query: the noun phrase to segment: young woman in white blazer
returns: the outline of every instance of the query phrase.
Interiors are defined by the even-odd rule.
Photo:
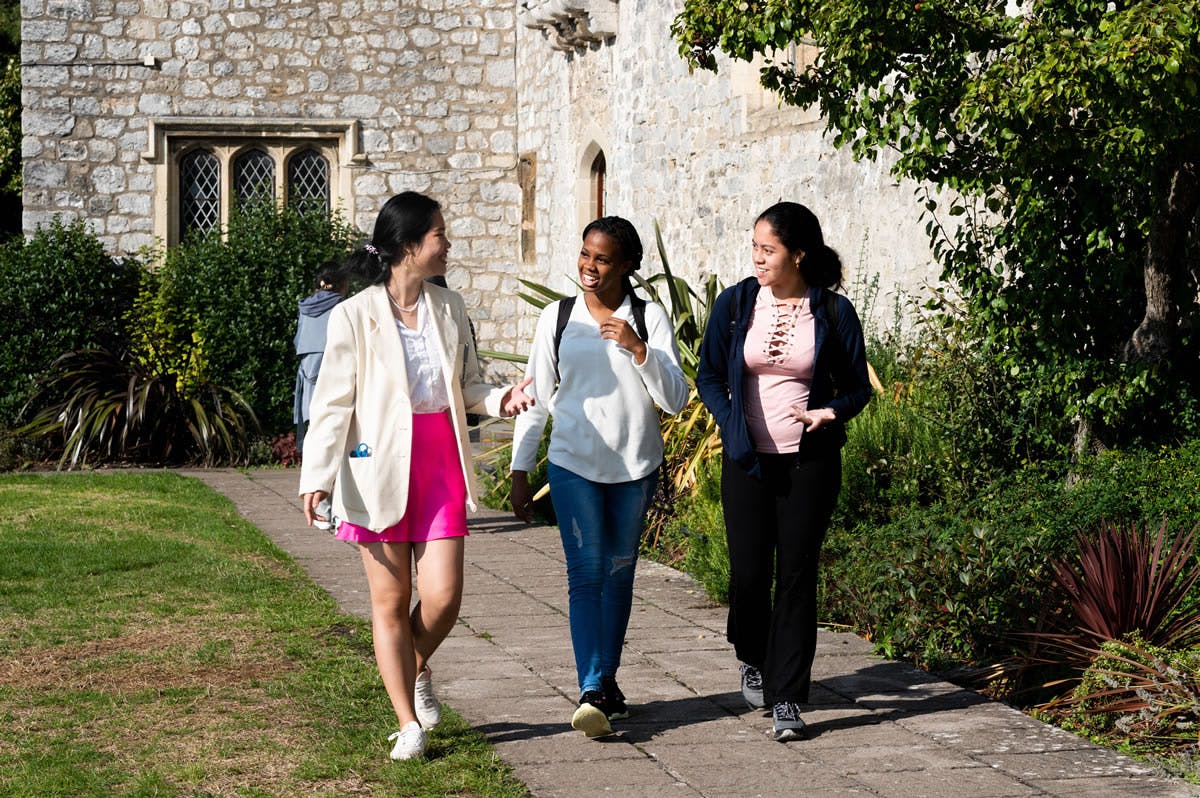
[[[332,495],[333,514],[340,520],[335,536],[360,546],[371,597],[374,649],[379,670],[401,728],[392,735],[391,759],[410,759],[424,754],[426,731],[440,720],[440,708],[431,686],[428,661],[456,621],[462,593],[466,511],[477,495],[465,413],[512,416],[533,404],[524,386],[498,388],[482,380],[464,303],[459,294],[426,281],[445,274],[449,248],[444,219],[437,201],[413,191],[391,197],[377,217],[371,241],[350,256],[348,265],[371,285],[334,308],[329,322],[326,348],[313,399],[299,487],[306,520],[325,520],[316,509],[321,500]],[[412,569],[416,570],[419,601],[410,611]]]

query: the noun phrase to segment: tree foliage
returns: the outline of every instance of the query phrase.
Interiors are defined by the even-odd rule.
[[[20,26],[21,20],[20,3],[13,0],[0,0],[0,207],[8,214],[15,210],[15,218],[0,222],[0,230],[20,230],[20,197],[22,189],[21,158],[21,107]]]
[[[688,0],[672,27],[682,54],[694,67],[717,69],[717,51],[742,60],[765,57],[761,80],[792,106],[818,105],[837,144],[866,159],[893,152],[895,174],[921,181],[930,237],[948,283],[961,295],[973,333],[1013,381],[1013,390],[1056,394],[1085,431],[1093,424],[1111,438],[1121,428],[1140,436],[1169,436],[1178,429],[1169,420],[1196,421],[1177,403],[1182,393],[1196,396],[1197,224],[1200,187],[1200,2],[1109,2],[1105,0],[1033,0],[1012,11],[1002,0]],[[812,59],[788,59],[796,43],[811,45]],[[1126,421],[1135,413],[1156,423],[1133,428]]]
[[[224,237],[217,233],[193,238],[167,252],[163,266],[166,302],[181,323],[180,330],[199,336],[203,343],[208,378],[235,391],[254,408],[265,431],[272,434],[291,428],[297,358],[291,342],[296,330],[297,300],[311,293],[313,276],[322,262],[342,260],[361,235],[338,214],[330,217],[321,209],[307,209],[258,203],[240,209],[232,215]]]
[[[21,69],[17,56],[0,56],[0,192],[19,196],[22,189],[21,154]]]

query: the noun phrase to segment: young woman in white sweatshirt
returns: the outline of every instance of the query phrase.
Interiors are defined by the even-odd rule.
[[[567,563],[570,625],[581,697],[571,725],[591,738],[611,733],[611,720],[629,716],[616,676],[632,603],[633,580],[642,530],[664,454],[657,407],[673,415],[685,406],[690,391],[680,367],[672,323],[662,306],[634,297],[629,273],[640,267],[643,246],[633,225],[621,217],[603,217],[586,226],[577,268],[582,294],[571,299],[570,315],[558,341],[559,302],[550,304],[539,317],[527,371],[539,402],[518,418],[514,432],[511,500],[516,516],[530,522],[532,494],[527,475],[534,467],[547,415],[554,417],[549,448],[549,481]]]

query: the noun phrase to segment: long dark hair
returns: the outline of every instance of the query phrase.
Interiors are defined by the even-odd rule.
[[[392,267],[405,253],[410,246],[419,244],[433,226],[435,214],[440,210],[440,203],[427,196],[410,190],[391,197],[384,205],[377,217],[371,239],[348,256],[346,267],[369,284],[383,284],[389,279]]]
[[[819,222],[814,214],[805,206],[792,202],[780,202],[770,207],[759,215],[755,223],[766,221],[786,248],[791,252],[801,251],[805,254],[799,264],[799,271],[806,284],[836,290],[842,286],[843,270],[840,258],[834,250],[825,245]]]
[[[592,231],[599,232],[612,238],[617,244],[623,261],[631,263],[631,271],[640,269],[643,253],[643,247],[639,236],[633,224],[624,218],[617,216],[608,216],[594,219],[584,228],[581,238],[584,242]],[[623,278],[623,285],[626,294],[633,294],[633,282],[627,273]]]

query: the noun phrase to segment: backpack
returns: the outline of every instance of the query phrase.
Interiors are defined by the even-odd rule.
[[[559,348],[564,331],[568,323],[575,301],[576,297],[572,296],[560,300],[558,307],[553,350],[555,362],[556,378],[556,384],[559,380],[558,363]],[[645,313],[646,301],[635,293],[629,293],[632,314],[635,330],[643,341],[648,342],[648,333],[645,320]]]

